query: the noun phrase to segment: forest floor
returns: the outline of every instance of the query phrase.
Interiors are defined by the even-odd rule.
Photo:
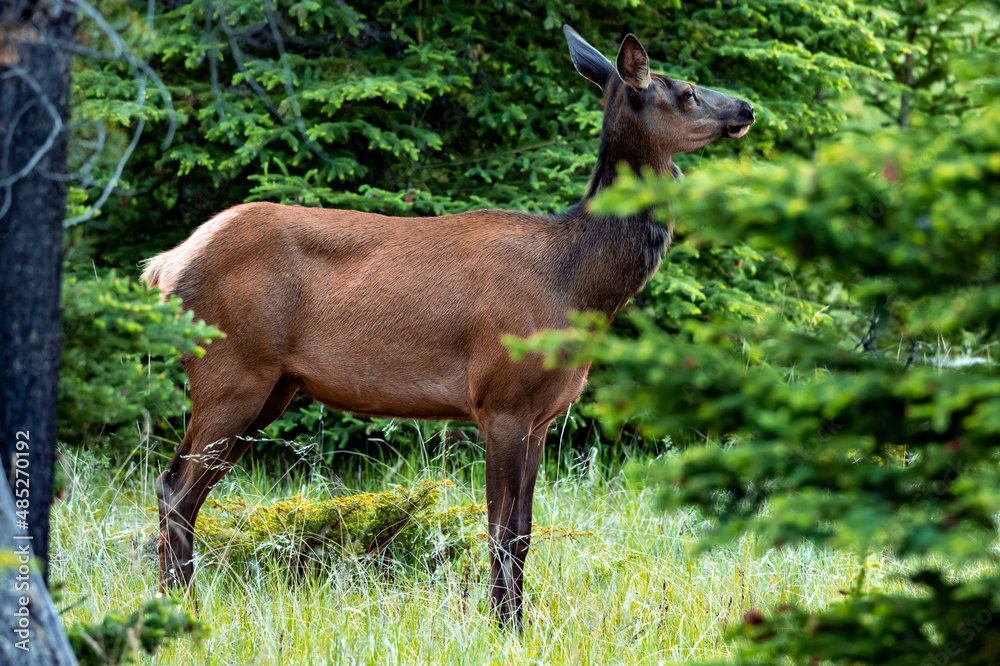
[[[763,551],[748,539],[698,555],[693,549],[707,522],[691,510],[664,513],[656,508],[655,494],[617,469],[603,470],[585,457],[569,469],[544,466],[535,493],[534,515],[537,525],[570,528],[578,535],[533,541],[526,569],[525,629],[521,636],[497,631],[487,612],[488,559],[485,541],[480,541],[467,566],[451,565],[417,575],[387,579],[353,558],[295,580],[284,571],[233,567],[211,553],[198,553],[195,578],[198,614],[215,629],[199,646],[185,639],[166,644],[147,664],[522,664],[547,663],[598,664],[687,663],[727,658],[734,650],[724,633],[749,610],[794,603],[814,608],[833,602],[851,587],[861,565],[857,554],[803,546]],[[62,606],[72,606],[63,619],[99,621],[109,609],[131,610],[156,593],[157,565],[152,542],[158,526],[153,482],[158,466],[149,458],[116,470],[86,454],[63,453],[67,495],[53,507],[53,580],[64,582]],[[212,492],[211,498],[236,498],[263,505],[298,494],[314,497],[382,490],[431,478],[453,481],[445,503],[484,502],[482,451],[468,450],[465,462],[434,460],[416,454],[391,466],[370,460],[351,465],[344,477],[297,467],[277,479],[269,470],[239,466]],[[866,585],[886,589],[899,585],[891,560],[868,555]]]

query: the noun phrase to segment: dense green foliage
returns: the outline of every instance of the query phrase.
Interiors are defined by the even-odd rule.
[[[822,271],[827,282],[842,285],[824,307],[855,307],[874,314],[861,341],[831,317],[796,324],[774,309],[753,323],[736,317],[686,322],[679,334],[669,334],[645,319],[636,320],[642,335],[633,341],[593,329],[595,322],[585,318],[575,332],[542,334],[534,344],[555,359],[559,346],[573,350],[569,363],[600,361],[612,368],[602,374],[596,405],[611,422],[635,418],[654,437],[699,431],[710,440],[650,468],[649,479],[661,485],[663,506],[696,506],[719,519],[704,545],[727,543],[740,534],[751,534],[761,549],[806,541],[841,548],[886,550],[910,563],[911,592],[892,593],[858,584],[844,601],[818,613],[787,606],[751,613],[736,634],[752,641],[741,654],[744,662],[770,664],[782,658],[865,664],[992,664],[1000,653],[996,632],[984,627],[1000,607],[996,549],[1000,488],[995,445],[1000,435],[1000,371],[993,360],[1000,338],[1000,89],[995,54],[983,54],[958,68],[958,91],[972,102],[959,121],[915,116],[910,132],[885,132],[863,141],[849,135],[823,144],[812,161],[790,156],[768,164],[708,165],[680,183],[624,176],[596,205],[623,215],[650,206],[706,246],[738,240],[782,257],[799,272]],[[947,354],[947,347],[967,348],[963,354]]]
[[[818,138],[832,133],[847,117],[837,93],[851,88],[867,95],[897,95],[886,60],[899,60],[908,47],[887,32],[896,20],[894,12],[850,3],[671,3],[645,6],[630,2],[450,4],[440,7],[417,2],[361,3],[200,1],[157,4],[152,16],[142,17],[146,4],[100,3],[104,15],[128,25],[122,39],[164,82],[137,80],[127,59],[79,58],[74,82],[77,158],[91,180],[75,192],[74,219],[97,214],[76,241],[99,262],[131,273],[137,261],[182,240],[193,228],[230,204],[259,199],[405,215],[447,213],[488,206],[547,212],[561,210],[580,199],[594,161],[602,116],[597,90],[574,72],[560,27],[568,22],[612,58],[623,35],[630,30],[644,40],[656,70],[744,96],[755,105],[759,121],[744,141],[719,142],[696,154],[677,157],[683,168],[734,154],[773,156],[785,150],[808,156]],[[684,317],[736,310],[754,317],[764,302],[781,302],[809,317],[811,306],[789,301],[788,271],[772,257],[744,247],[699,250],[681,243],[639,300],[666,327],[676,327]],[[325,456],[376,435],[403,445],[428,436],[384,421],[360,420],[325,411],[300,398],[269,434],[277,438],[314,440],[321,430]],[[576,416],[566,432],[575,446],[591,445],[597,433],[588,419]],[[83,21],[81,43],[108,52],[114,46],[96,23]],[[110,199],[100,198],[132,136],[136,146]],[[109,149],[95,156],[90,145],[105,124]]]
[[[131,275],[138,260],[169,247],[217,211],[243,201],[262,200],[410,215],[445,214],[489,205],[550,213],[580,200],[595,156],[601,113],[595,89],[573,72],[559,27],[568,22],[611,57],[629,30],[642,38],[658,71],[737,94],[754,103],[759,121],[742,142],[721,142],[678,160],[688,177],[679,183],[628,172],[598,204],[603,212],[626,214],[650,208],[677,230],[668,259],[616,325],[582,314],[575,329],[510,343],[517,353],[546,352],[553,362],[593,362],[598,372],[579,412],[558,427],[576,447],[598,436],[607,455],[620,457],[627,439],[658,455],[669,442],[679,451],[635,472],[660,490],[664,508],[694,507],[714,519],[702,543],[711,548],[749,537],[760,551],[808,543],[901,557],[905,575],[891,586],[864,568],[841,600],[823,608],[786,603],[750,612],[730,629],[745,663],[992,664],[1000,650],[990,626],[1000,608],[995,548],[1000,491],[994,446],[1000,431],[1000,378],[995,360],[1000,322],[1000,121],[996,10],[986,3],[956,1],[680,3],[589,2],[566,7],[556,3],[321,3],[200,0],[147,5],[109,0],[98,7],[124,27],[123,42],[114,44],[97,22],[83,21],[74,87],[76,163],[84,177],[74,190],[72,251]],[[114,273],[68,283],[63,436],[71,442],[122,431],[148,412],[153,423],[183,409],[182,379],[175,357],[209,338],[211,332]],[[203,535],[217,552],[288,546],[291,559],[312,559],[314,546],[359,555],[383,550],[366,525],[393,523],[391,503],[352,524],[343,498],[251,510],[228,504]],[[441,425],[410,426],[334,414],[302,398],[268,432],[330,453],[378,437],[397,445],[429,440]],[[406,523],[401,560],[424,545],[468,538],[458,514],[443,523],[425,502]],[[451,425],[442,443],[476,435]],[[148,69],[110,54],[127,47]],[[119,181],[113,179],[121,154],[130,156]],[[600,438],[592,418],[608,426]]]
[[[100,666],[130,663],[141,660],[142,652],[151,655],[166,641],[184,636],[197,642],[209,635],[212,628],[196,618],[190,610],[184,610],[177,606],[173,600],[165,597],[158,597],[148,601],[140,608],[128,615],[118,611],[109,612],[100,623],[76,622],[67,628],[67,637],[80,666]]]
[[[75,79],[77,118],[128,125],[141,118],[147,122],[116,195],[117,209],[106,208],[100,217],[110,226],[98,237],[101,262],[130,263],[183,237],[196,225],[227,205],[256,199],[403,214],[433,214],[489,206],[553,212],[578,201],[592,165],[601,118],[596,91],[575,74],[560,27],[569,22],[611,56],[626,30],[645,37],[655,66],[666,73],[742,94],[756,105],[761,121],[748,141],[712,146],[710,153],[769,152],[777,148],[811,151],[812,137],[833,132],[844,116],[835,103],[835,92],[886,75],[875,68],[889,47],[872,31],[886,20],[868,21],[864,7],[782,2],[717,7],[712,3],[656,8],[607,1],[569,7],[550,2],[525,7],[505,2],[432,8],[408,1],[365,4],[224,1],[198,1],[158,7],[149,31],[144,21],[132,21],[126,38],[153,63],[170,95],[178,126],[171,145],[162,150],[169,128],[164,107],[151,90],[139,105],[129,66],[119,61],[87,62]],[[85,200],[92,203],[100,191],[98,177]],[[100,33],[90,25],[86,37],[102,44]],[[107,2],[106,12],[129,10]]]
[[[182,312],[180,300],[173,296],[165,303],[159,302],[159,294],[126,277],[120,277],[113,270],[92,279],[70,276],[64,282],[62,296],[64,335],[60,376],[59,411],[59,437],[66,442],[76,444],[102,442],[114,450],[131,450],[136,443],[135,430],[137,424],[157,424],[163,419],[181,416],[187,402],[180,360],[181,354],[204,355],[203,345],[220,336],[218,330],[194,319],[191,312]]]

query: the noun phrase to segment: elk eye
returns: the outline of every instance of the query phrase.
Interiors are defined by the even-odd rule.
[[[682,96],[683,100],[688,101],[689,101],[693,100],[695,96],[693,91],[689,89],[689,90],[685,91]]]

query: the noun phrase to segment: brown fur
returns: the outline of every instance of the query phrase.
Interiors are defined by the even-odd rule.
[[[548,423],[578,398],[589,368],[546,370],[536,355],[514,363],[500,338],[568,326],[567,312],[598,310],[612,318],[656,269],[669,234],[646,215],[625,220],[596,218],[581,204],[554,218],[495,209],[431,218],[397,218],[359,212],[254,203],[237,206],[212,219],[183,244],[150,260],[142,277],[182,297],[184,306],[228,335],[211,343],[204,358],[185,358],[193,406],[190,425],[172,462],[159,478],[161,587],[191,583],[191,528],[210,489],[237,462],[260,431],[280,415],[298,390],[334,408],[363,415],[476,421],[485,437],[488,514],[491,558],[491,605],[504,623],[520,626],[523,567],[530,536],[532,494]],[[704,108],[689,105],[677,96],[691,85],[654,75],[640,91],[572,31],[566,32],[579,71],[606,90],[607,110],[598,163],[587,198],[612,182],[619,160],[637,169],[648,164],[659,172],[673,170],[672,155],[707,143],[753,122],[746,102],[699,88]],[[631,35],[626,62],[642,76],[645,53]]]

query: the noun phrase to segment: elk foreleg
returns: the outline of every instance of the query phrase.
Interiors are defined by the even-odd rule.
[[[530,543],[532,496],[547,425],[532,429],[525,420],[508,417],[493,417],[484,426],[486,437],[486,491],[487,495],[491,567],[490,586],[491,609],[503,627],[521,629],[523,621],[523,581],[524,565]]]

